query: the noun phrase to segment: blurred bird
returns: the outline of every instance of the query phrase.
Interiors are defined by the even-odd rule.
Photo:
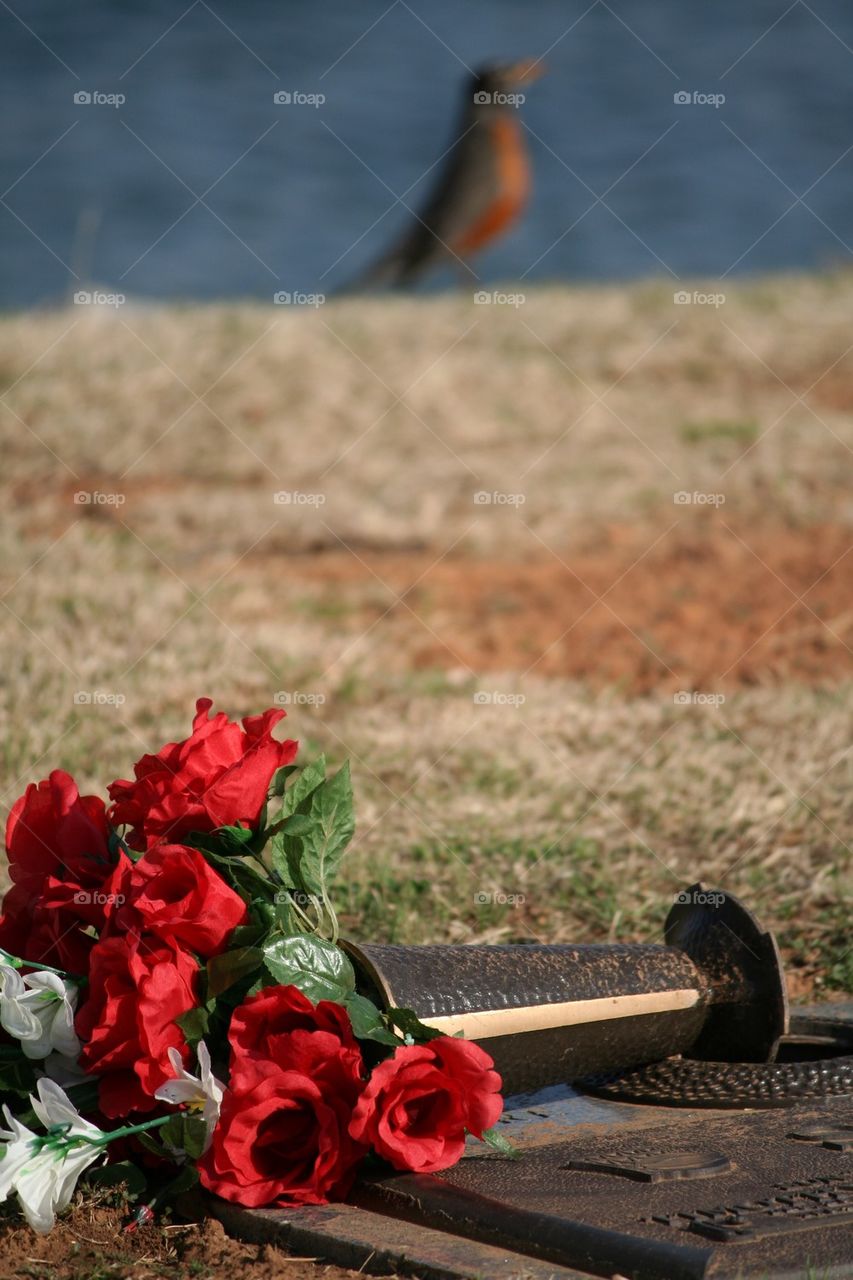
[[[524,211],[530,189],[530,174],[526,143],[518,119],[519,89],[542,74],[539,62],[529,59],[516,63],[486,65],[467,82],[456,138],[447,154],[430,197],[403,236],[354,283],[349,289],[395,288],[409,285],[430,269],[446,262],[466,270],[468,258],[511,228]]]

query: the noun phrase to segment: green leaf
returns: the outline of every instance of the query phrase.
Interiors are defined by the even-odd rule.
[[[185,1164],[175,1178],[166,1185],[156,1198],[158,1202],[162,1199],[171,1199],[195,1187],[199,1180],[199,1173],[195,1165]]]
[[[345,1005],[356,1039],[369,1039],[385,1045],[395,1047],[400,1044],[399,1038],[389,1031],[382,1014],[375,1004],[367,998],[356,993],[352,993],[346,998]]]
[[[208,862],[221,874],[228,884],[238,892],[249,905],[256,898],[268,902],[274,897],[275,885],[269,877],[256,868],[248,858],[227,856],[217,852],[206,845],[196,845],[202,849]]]
[[[147,1180],[141,1170],[128,1160],[115,1163],[106,1165],[87,1171],[86,1180],[90,1185],[96,1185],[100,1187],[116,1187],[123,1184],[127,1187],[128,1200],[136,1200],[147,1191]]]
[[[169,1159],[169,1154],[164,1148],[161,1142],[157,1139],[156,1134],[160,1131],[154,1130],[150,1132],[142,1132],[134,1136],[135,1140],[141,1144],[144,1148],[157,1156],[161,1159]]]
[[[392,1008],[386,1011],[387,1020],[401,1031],[405,1037],[410,1037],[416,1043],[426,1043],[443,1035],[441,1031],[424,1025],[410,1008]]]
[[[299,836],[304,835],[312,830],[314,823],[312,817],[306,813],[294,813],[284,820],[281,829],[281,833],[291,836]]]
[[[265,952],[259,948],[250,946],[232,949],[212,958],[207,962],[208,997],[216,997],[242,979],[250,975],[261,966],[265,958]]]
[[[349,994],[355,992],[355,975],[351,962],[341,949],[324,940],[312,935],[297,934],[271,941],[263,949],[263,957],[267,968],[278,984],[295,985],[314,1003],[325,999],[344,1004]]]
[[[226,854],[239,854],[246,851],[246,846],[251,843],[255,833],[252,829],[235,825],[227,825],[215,829],[212,835],[217,838]]]
[[[268,904],[256,900],[252,904],[251,915],[260,917],[246,924],[237,926],[229,936],[229,947],[234,948],[252,946],[261,940],[268,930],[272,921],[267,918]]]
[[[299,771],[299,765],[290,764],[279,768],[273,775],[268,793],[268,798],[273,798],[280,797],[284,794],[287,780],[293,773]]]
[[[297,919],[291,905],[290,897],[286,890],[282,889],[276,896],[275,915],[276,921],[283,933],[289,935],[296,933],[299,928]]]
[[[311,826],[294,835],[284,831],[283,838],[291,874],[297,883],[296,887],[325,899],[346,847],[353,835],[355,826],[349,765],[348,761],[338,772],[319,786],[312,794],[309,814]]]
[[[164,1144],[185,1153],[192,1160],[198,1159],[202,1154],[206,1140],[207,1128],[203,1119],[187,1112],[173,1114],[160,1131]]]
[[[295,813],[299,807],[304,803],[315,789],[324,782],[326,770],[326,762],[325,755],[321,754],[318,759],[310,763],[302,769],[299,776],[289,789],[285,791],[282,809],[282,818]]]
[[[35,1091],[36,1079],[34,1063],[24,1057],[23,1053],[18,1046],[8,1046],[11,1056],[7,1058],[5,1053],[0,1061],[0,1094],[10,1093],[25,1097]]]
[[[520,1153],[516,1147],[497,1130],[498,1129],[494,1127],[483,1131],[483,1140],[494,1150],[499,1153],[515,1159],[520,1157]]]
[[[184,1033],[189,1045],[194,1048],[207,1032],[209,1020],[207,1010],[202,1007],[195,1007],[178,1016],[175,1020],[177,1024]]]

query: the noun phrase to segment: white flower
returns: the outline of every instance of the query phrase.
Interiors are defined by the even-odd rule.
[[[220,1107],[225,1090],[223,1084],[212,1074],[210,1054],[204,1041],[200,1041],[197,1047],[197,1056],[200,1075],[196,1078],[184,1068],[179,1051],[172,1046],[168,1051],[169,1060],[176,1078],[160,1086],[155,1092],[155,1098],[177,1105],[184,1104],[194,1111],[201,1111],[207,1130],[207,1135],[204,1150],[208,1150],[219,1115]]]
[[[36,1135],[19,1121],[4,1106],[3,1111],[8,1129],[0,1129],[0,1141],[7,1143],[0,1159],[0,1201],[4,1201],[12,1191],[16,1191],[28,1223],[37,1232],[45,1234],[53,1227],[56,1213],[67,1207],[80,1174],[92,1163],[106,1154],[102,1131],[82,1118],[61,1088],[52,1081],[43,1078],[37,1085],[37,1095],[30,1098],[34,1110],[49,1132],[43,1136]],[[61,1132],[50,1132],[54,1126],[61,1126]]]
[[[21,1042],[22,1051],[29,1059],[40,1059],[55,1051],[67,1057],[76,1058],[80,1050],[80,1043],[74,1031],[74,1016],[78,991],[74,984],[63,980],[58,974],[40,971],[23,976],[12,966],[0,965],[0,1026],[10,1035]]]

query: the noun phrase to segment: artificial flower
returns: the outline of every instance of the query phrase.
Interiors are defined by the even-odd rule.
[[[0,1202],[5,1201],[11,1192],[16,1192],[28,1223],[36,1231],[43,1234],[49,1232],[55,1222],[55,1215],[68,1205],[80,1175],[87,1167],[106,1154],[103,1131],[81,1117],[62,1089],[52,1081],[43,1078],[37,1084],[37,1096],[29,1097],[33,1110],[48,1131],[46,1135],[37,1135],[15,1118],[4,1105],[3,1112],[8,1129],[0,1129],[0,1142],[6,1143],[0,1162]]]
[[[203,1039],[198,1045],[196,1051],[199,1075],[195,1076],[185,1068],[179,1052],[173,1047],[168,1050],[168,1056],[175,1078],[160,1086],[155,1092],[155,1098],[176,1105],[186,1106],[191,1111],[200,1112],[206,1126],[207,1134],[204,1150],[209,1148],[215,1127],[219,1118],[225,1087],[212,1073],[210,1053]]]
[[[77,999],[77,987],[57,974],[45,971],[39,971],[22,976],[16,968],[0,963],[0,1026],[11,1036],[20,1042],[25,1056],[31,1059],[45,1059],[52,1051],[74,1060],[80,1051],[80,1043],[73,1026]]]
[[[201,1184],[224,1198],[251,1208],[278,1202],[290,1204],[318,1204],[345,1197],[352,1183],[357,1165],[368,1148],[352,1137],[349,1129],[353,1109],[361,1091],[360,1055],[341,1045],[339,1038],[329,1032],[296,1030],[290,1034],[285,1061],[252,1060],[248,1069],[233,1077],[224,1097],[212,1144],[199,1163]]]
[[[501,1081],[491,1058],[476,1043],[443,1035],[422,1045],[400,1046],[392,1057],[376,1066],[357,1104],[350,1129],[353,1138],[370,1145],[396,1169],[427,1173],[449,1168],[461,1158],[467,1131],[480,1139],[502,1113]]]
[[[79,1060],[87,1072],[100,1076],[99,1093],[101,1111],[110,1118],[125,1116],[131,1111],[152,1109],[156,1090],[173,1076],[168,1049],[176,1048],[182,1058],[190,1053],[177,1019],[197,1004],[199,967],[194,957],[174,943],[158,938],[133,933],[102,940],[93,948],[88,993],[76,1018],[76,1031],[84,1043]]]
[[[174,940],[187,949],[207,959],[222,950],[234,928],[247,919],[246,903],[222,878],[197,849],[179,845],[159,844],[153,846],[134,864],[124,855],[110,883],[111,904],[107,908],[107,933],[135,931]]]
[[[134,765],[134,781],[118,780],[108,788],[113,804],[109,814],[114,824],[129,824],[128,845],[139,851],[158,841],[177,841],[188,832],[209,832],[226,825],[245,825],[254,829],[265,805],[271,779],[280,767],[292,763],[299,747],[294,740],[278,741],[272,737],[272,729],[286,714],[283,709],[272,708],[259,715],[243,718],[242,727],[221,712],[209,719],[212,702],[209,698],[199,698],[191,736],[183,741],[166,744],[157,755],[145,755]]]

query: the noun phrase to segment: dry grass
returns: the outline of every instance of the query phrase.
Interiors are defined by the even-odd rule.
[[[605,527],[632,525],[654,537],[671,523],[676,490],[725,494],[725,514],[743,529],[782,523],[806,540],[815,522],[850,528],[849,467],[853,438],[853,351],[849,351],[853,275],[733,284],[724,307],[674,305],[670,286],[530,292],[523,307],[477,306],[467,297],[332,302],[315,312],[253,306],[32,313],[0,320],[4,510],[0,582],[2,793],[7,806],[30,778],[59,763],[100,788],[143,752],[186,730],[194,696],[207,691],[233,714],[265,707],[278,690],[323,693],[324,705],[293,707],[291,731],[313,747],[355,757],[361,824],[350,862],[348,919],[353,929],[431,938],[653,936],[680,881],[701,876],[742,892],[782,933],[807,975],[822,969],[836,986],[849,978],[850,691],[828,673],[824,689],[785,684],[729,692],[722,707],[678,707],[663,691],[640,698],[512,673],[482,677],[482,689],[525,694],[523,705],[475,705],[476,672],[415,670],[394,619],[407,609],[377,581],[373,616],[357,627],[340,592],[308,586],[312,553],[331,546],[358,564],[373,550],[525,559],[597,544]],[[523,507],[474,504],[478,490],[524,495]],[[121,696],[123,704],[74,704],[78,691]],[[74,504],[76,491],[120,496],[122,503]],[[322,503],[275,504],[277,491],[321,496]],[[478,892],[524,897],[524,903],[477,903]],[[434,627],[428,599],[419,603],[422,627]]]

